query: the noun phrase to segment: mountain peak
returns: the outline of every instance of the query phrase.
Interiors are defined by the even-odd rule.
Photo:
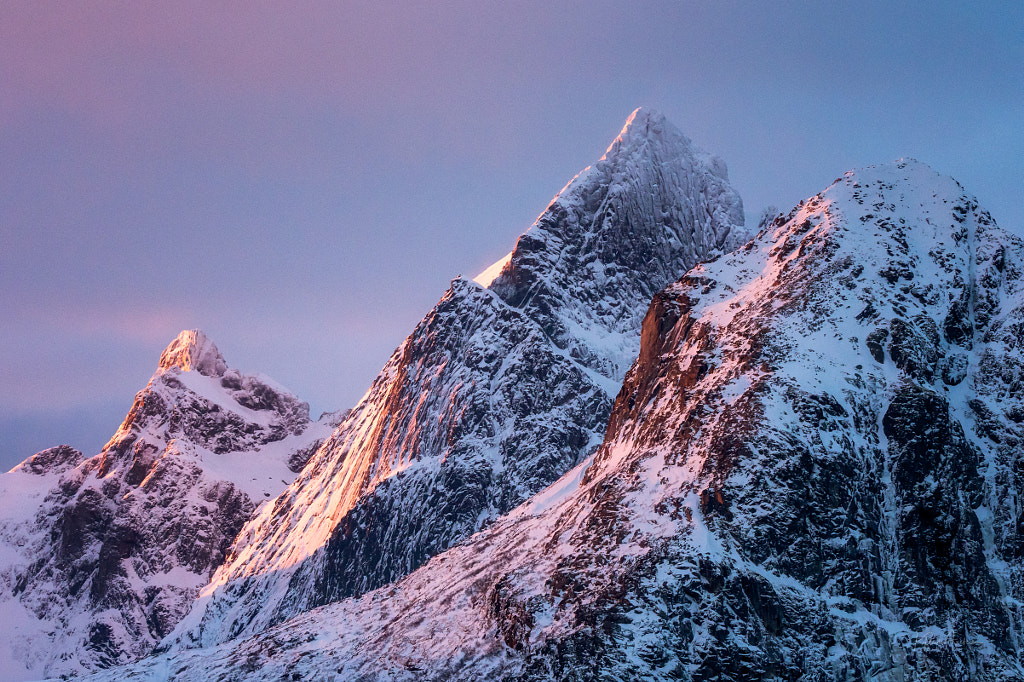
[[[949,176],[941,174],[925,163],[913,158],[903,157],[887,163],[877,164],[847,171],[839,181],[849,178],[858,183],[869,182],[886,182],[892,184],[904,184],[910,187],[956,194],[960,188],[959,183]]]
[[[61,445],[43,450],[27,458],[10,470],[39,475],[61,473],[78,465],[84,458],[82,453],[68,445]]]
[[[605,377],[620,380],[636,353],[636,332],[642,320],[643,306],[656,292],[698,262],[726,251],[743,227],[742,200],[728,182],[725,163],[699,150],[680,130],[653,109],[636,109],[600,160],[580,172],[555,197],[529,230],[521,236],[512,252],[479,275],[477,280],[513,307],[529,312],[558,347]],[[586,340],[576,336],[579,329],[587,329]]]
[[[159,363],[159,370],[167,370],[171,368],[176,368],[186,371],[196,371],[205,376],[222,376],[227,368],[225,361],[214,343],[200,329],[182,330],[177,337],[168,345],[161,355]]]
[[[203,645],[246,634],[303,611],[392,582],[546,487],[588,454],[601,439],[616,391],[640,347],[639,332],[650,297],[702,259],[719,255],[732,229],[742,225],[742,201],[721,175],[708,169],[687,138],[656,112],[636,110],[604,158],[578,174],[519,239],[513,251],[472,281],[460,277],[394,354],[361,401],[320,448],[290,489],[256,516],[239,535],[231,558],[218,570],[204,593],[208,597],[168,640],[168,647]]]
[[[660,145],[681,146],[688,152],[693,152],[691,141],[657,110],[641,107],[633,111],[627,119],[621,131],[608,148],[601,160],[606,161],[625,151],[630,151],[644,148],[645,143],[655,143]]]
[[[638,107],[628,117],[617,139],[631,136],[657,134],[661,132],[667,124],[674,129],[661,112],[655,109],[644,107]]]
[[[727,167],[723,160],[700,149],[679,129],[658,110],[640,107],[633,111],[627,119],[619,134],[607,149],[600,162],[623,163],[636,163],[638,159],[648,158],[660,164],[665,158],[678,157],[689,158],[698,163],[706,170],[723,180],[728,181]]]

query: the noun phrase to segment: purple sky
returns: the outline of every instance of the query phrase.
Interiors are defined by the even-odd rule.
[[[847,169],[910,155],[958,178],[1008,230],[1024,229],[1024,7],[1023,3],[789,3],[671,2],[346,2],[322,3],[5,2],[0,7],[0,464],[4,469],[41,448],[67,441],[92,455],[112,433],[155,368],[161,349],[183,328],[204,328],[234,368],[269,374],[320,410],[352,406],[395,347],[458,274],[472,276],[505,253],[568,178],[598,158],[636,105],[658,108],[702,147],[725,158],[750,217],[770,203],[785,208],[820,190]]]

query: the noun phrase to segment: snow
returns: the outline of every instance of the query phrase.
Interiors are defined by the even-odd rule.
[[[764,230],[740,251],[695,268],[666,293],[686,297],[691,333],[665,337],[678,343],[657,360],[660,395],[619,420],[601,447],[521,506],[392,585],[294,616],[271,628],[269,616],[234,598],[241,590],[267,610],[285,602],[300,564],[321,554],[326,540],[359,498],[402,470],[408,474],[437,473],[450,451],[409,450],[410,435],[464,407],[454,399],[480,384],[492,410],[499,414],[505,383],[516,381],[516,356],[505,354],[488,375],[460,367],[450,344],[432,360],[408,357],[419,338],[415,333],[396,352],[361,402],[313,457],[300,478],[259,510],[237,539],[235,559],[221,567],[168,642],[176,647],[129,669],[101,673],[96,680],[199,679],[238,674],[243,664],[253,679],[338,677],[487,679],[514,675],[519,654],[504,645],[496,629],[506,624],[497,609],[520,609],[531,617],[524,639],[533,655],[575,628],[573,609],[609,595],[599,591],[657,547],[673,549],[677,564],[655,566],[645,579],[672,586],[710,565],[765,580],[789,614],[808,614],[836,631],[830,661],[854,655],[871,677],[890,659],[904,676],[904,650],[927,644],[950,647],[961,634],[935,625],[913,629],[894,614],[893,585],[898,566],[896,495],[881,414],[895,392],[912,380],[938,388],[942,378],[913,376],[886,357],[876,361],[865,343],[869,333],[898,319],[944,324],[948,298],[965,272],[977,293],[981,248],[972,230],[968,247],[957,246],[944,227],[960,222],[947,202],[962,195],[960,186],[914,161],[903,161],[850,173]],[[782,491],[752,492],[771,473],[805,466],[792,447],[767,460],[773,439],[808,449],[812,468],[843,457],[856,470],[877,462],[864,453],[880,454],[880,565],[871,569],[883,592],[878,603],[864,604],[831,582],[814,588],[779,567],[782,555],[754,563],[742,538],[773,515],[792,512]],[[591,385],[614,396],[637,329],[592,313],[609,299],[579,301],[570,290],[556,317],[567,334],[552,355],[578,363]],[[973,510],[982,528],[986,563],[1001,585],[1003,604],[1018,607],[998,545],[1000,456],[992,445],[974,435],[967,401],[977,395],[992,405],[1020,397],[994,389],[978,365],[982,354],[1000,349],[976,330],[967,381],[943,391],[984,461],[985,502]],[[454,283],[446,304],[461,296],[483,311],[467,345],[474,350],[495,348],[495,320],[510,319],[515,330],[534,323],[501,299],[502,273],[518,254],[514,251],[469,283]],[[612,653],[643,670],[643,650],[658,650],[667,609],[656,594],[639,589],[630,619],[608,642]],[[254,495],[281,472],[272,465],[254,466],[250,452],[219,456],[195,449],[209,474],[251,483]],[[493,437],[467,436],[475,454],[505,472],[498,444],[520,427],[516,416],[493,421]],[[658,117],[637,111],[601,161],[651,142],[638,131],[663,125]],[[601,163],[584,171],[554,199],[579,209],[578,183],[604,178]],[[227,410],[231,402],[216,384],[189,376],[186,386]],[[408,426],[397,420],[396,395],[421,406],[438,394],[448,400],[428,411],[413,410]],[[719,464],[713,437],[737,435],[748,449]],[[587,581],[575,605],[551,585],[567,575]],[[549,241],[556,266],[570,249],[538,221],[533,236]],[[1002,655],[985,637],[972,634],[972,646],[991,661]],[[281,441],[259,451],[271,460],[285,456],[292,444]],[[697,627],[690,646],[711,646],[715,635]],[[565,289],[554,267],[540,281],[561,293]],[[172,571],[162,577],[168,583],[189,584],[190,575]],[[871,541],[852,533],[826,539],[831,543]],[[706,157],[712,175],[727,178],[725,165]],[[603,285],[605,269],[591,263],[587,275]],[[646,378],[639,372],[627,378],[625,392]],[[750,649],[731,631],[728,647]],[[509,605],[493,599],[500,584]],[[910,277],[887,270],[904,263]],[[592,433],[584,451],[597,444],[601,434]],[[999,315],[1022,303],[1011,298]],[[422,325],[442,314],[440,303]],[[214,644],[194,651],[178,645]],[[813,403],[804,415],[800,399]]]
[[[40,679],[45,676],[46,650],[40,648],[40,642],[47,642],[52,636],[53,624],[38,619],[16,599],[6,598],[0,601],[0,610],[4,614],[0,621],[0,679],[10,682]]]
[[[490,480],[511,480],[510,488],[538,473],[509,458],[522,443],[515,438],[529,432],[547,439],[546,430],[585,427],[591,431],[566,468],[598,446],[605,424],[595,416],[610,405],[639,346],[638,332],[649,297],[699,259],[720,252],[727,234],[743,225],[740,197],[728,185],[724,163],[704,154],[657,112],[637,110],[599,161],[583,170],[561,190],[512,251],[470,282],[456,278],[447,294],[394,354],[362,399],[319,450],[299,478],[276,499],[262,507],[238,536],[231,561],[220,567],[203,592],[203,600],[169,641],[210,643],[226,633],[253,632],[267,623],[284,598],[301,601],[316,588],[301,582],[319,574],[325,546],[343,520],[363,499],[371,499],[387,480],[428,481],[442,473],[442,463],[478,468],[485,463]],[[566,396],[557,395],[556,387],[545,387],[532,396],[522,385],[533,380],[536,365],[571,378],[572,388]],[[578,467],[530,513],[540,513],[568,498],[579,484],[585,468]],[[496,516],[497,500],[490,500],[476,515],[477,530]],[[532,292],[513,291],[512,268],[534,281]],[[488,407],[479,425],[463,432],[462,414]],[[401,503],[408,513],[431,518],[445,509],[420,509],[417,499]],[[606,241],[617,246],[595,261],[596,245]],[[634,251],[653,247],[649,258],[636,262]]]
[[[206,475],[213,480],[229,481],[256,502],[275,497],[296,478],[296,474],[288,468],[288,455],[314,441],[327,438],[331,432],[330,426],[314,421],[299,435],[290,435],[281,440],[264,445],[255,451],[237,451],[217,454],[206,450],[201,451],[201,465]]]
[[[215,345],[201,330],[193,329],[183,331],[170,343],[161,356],[158,371],[167,370],[174,368],[187,372],[195,371],[210,376],[218,376],[225,371],[226,365],[222,356]]]
[[[60,474],[45,474],[41,475],[20,471],[13,470],[0,475],[0,524],[7,524],[14,525],[31,521],[46,494],[55,486],[60,479]]]
[[[582,479],[593,460],[592,455],[572,469],[547,488],[531,498],[511,514],[538,516],[545,513],[572,498],[579,488]]]
[[[308,422],[308,409],[278,384],[261,375],[243,375],[227,368],[215,345],[198,330],[185,331],[169,345],[152,380],[136,398],[135,407],[103,452],[73,468],[60,461],[46,474],[30,473],[41,466],[38,461],[0,476],[0,608],[0,680],[86,672],[98,663],[97,653],[82,647],[97,622],[110,629],[113,655],[139,656],[154,644],[147,617],[173,618],[207,582],[210,574],[202,565],[209,540],[211,557],[217,557],[217,536],[251,501],[257,505],[279,494],[296,476],[288,467],[289,457],[328,437],[334,428],[329,417],[322,422]],[[81,530],[81,556],[65,557],[78,551],[54,535],[54,524],[63,523],[67,509],[78,514],[78,501],[83,495],[115,514],[119,525],[144,537],[165,528],[191,529],[192,537],[167,536],[156,546],[132,547],[114,571],[122,612],[94,601],[90,587],[76,590],[68,585],[68,561],[95,573],[108,535],[106,528],[87,526]],[[275,408],[254,410],[239,403],[243,399],[268,400]],[[128,483],[128,471],[142,464],[148,474],[140,482]],[[236,448],[219,454],[210,449],[218,437],[218,450],[228,443]]]
[[[503,271],[505,267],[511,260],[513,252],[510,252],[487,268],[472,280],[484,287],[489,287],[493,280]]]
[[[753,382],[749,374],[741,374],[734,380],[725,386],[722,395],[722,399],[726,404],[731,405],[735,404],[738,398],[742,396],[751,386]]]
[[[270,425],[277,415],[269,411],[258,411],[242,406],[221,385],[221,378],[216,376],[212,377],[203,375],[195,371],[176,372],[174,376],[191,392],[226,411],[235,413],[242,417],[248,422],[266,427]]]
[[[20,471],[12,471],[0,475],[0,585],[3,589],[0,595],[0,654],[0,679],[15,681],[37,679],[44,675],[45,651],[39,651],[36,642],[48,640],[53,625],[39,619],[9,593],[17,575],[31,563],[33,558],[29,553],[36,543],[31,524],[45,496],[59,480],[60,474],[38,475]]]

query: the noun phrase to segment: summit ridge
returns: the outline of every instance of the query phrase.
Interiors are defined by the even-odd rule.
[[[636,112],[602,158],[575,177],[518,240],[505,265],[493,268],[481,282],[458,279],[392,356],[365,396],[312,458],[298,479],[242,531],[231,558],[219,569],[191,615],[182,622],[167,646],[204,645],[245,635],[319,605],[393,582],[539,492],[586,456],[600,442],[615,393],[638,348],[643,309],[652,295],[701,259],[720,255],[731,234],[742,229],[742,204],[737,193],[695,154],[692,144],[675,127],[656,114]]]
[[[1021,680],[1023,554],[1019,504],[1024,324],[1024,242],[1002,230],[959,184],[910,159],[845,174],[828,188],[767,223],[746,246],[699,265],[655,295],[642,323],[640,351],[615,400],[601,446],[544,491],[399,581],[361,596],[334,601],[242,640],[167,654],[130,670],[134,675],[172,668],[183,681],[249,667],[255,679],[333,675],[348,679],[497,680],[639,680],[792,679],[905,681],[930,679]]]
[[[91,675],[92,680],[322,679],[528,682],[532,680],[839,680],[843,682],[1024,681],[1024,453],[1024,241],[1003,230],[959,183],[910,158],[848,172],[784,213],[766,212],[750,236],[724,163],[699,149],[658,112],[638,108],[599,160],[573,177],[505,256],[474,280],[457,279],[398,347],[355,408],[311,421],[306,404],[271,381],[230,368],[200,330],[184,330],[165,350],[155,373],[102,453],[90,458],[64,445],[35,454],[0,479],[0,588],[0,677]]]
[[[175,367],[186,372],[194,370],[206,376],[222,376],[227,368],[225,361],[214,343],[210,341],[203,331],[196,329],[182,331],[168,346],[161,355],[158,366],[162,371]]]

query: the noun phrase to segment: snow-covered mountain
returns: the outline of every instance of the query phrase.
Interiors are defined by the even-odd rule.
[[[201,331],[183,331],[162,353],[157,371],[145,389],[138,394],[124,422],[99,454],[87,459],[71,447],[59,446],[32,456],[0,478],[0,629],[0,678],[11,680],[78,673],[138,659],[170,632],[224,558],[225,552],[256,506],[282,491],[337,422],[310,422],[308,405],[266,378],[229,369],[216,347]]]
[[[594,450],[601,441],[616,391],[639,348],[639,327],[650,297],[701,259],[717,255],[730,246],[742,228],[742,203],[728,183],[725,163],[700,151],[660,114],[638,109],[599,161],[579,174],[556,196],[511,253],[473,281],[457,280],[393,355],[366,394],[289,488],[248,523],[192,614],[182,622],[167,646],[201,646],[256,632],[303,611],[391,583],[536,494]]]
[[[1001,230],[957,183],[912,160],[848,173],[760,231],[747,246],[698,267],[654,297],[643,322],[639,355],[618,393],[602,446],[546,490],[397,583],[305,613],[249,637],[202,649],[170,651],[99,679],[592,680],[1021,680],[1022,576],[1021,425],[1024,421],[1024,243]]]

